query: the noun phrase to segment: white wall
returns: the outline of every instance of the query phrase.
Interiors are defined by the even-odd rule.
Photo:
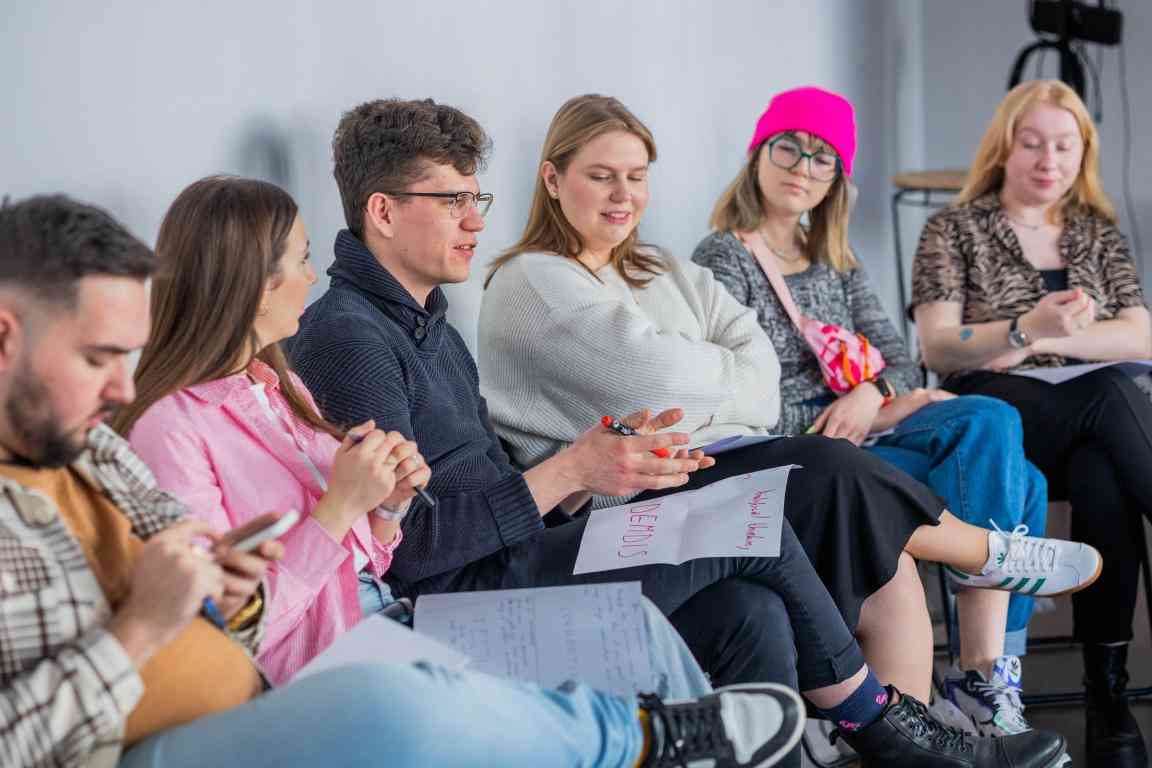
[[[923,70],[926,166],[931,167],[967,167],[985,128],[1006,88],[1009,71],[1018,51],[1035,38],[1027,23],[1026,4],[1023,0],[966,0],[962,2],[925,2],[923,20]],[[1152,82],[1147,77],[1152,68],[1152,5],[1145,0],[1118,0],[1124,15],[1125,51],[1133,126],[1133,206],[1140,227],[1145,286],[1149,285],[1152,262],[1146,255],[1152,246],[1152,162],[1145,139],[1152,128]],[[1121,226],[1131,235],[1131,223],[1122,198],[1123,118],[1119,73],[1119,51],[1104,48],[1101,78],[1103,88],[1102,161],[1105,186],[1121,214]],[[1058,78],[1058,66],[1054,54],[1048,55],[1043,77]],[[1035,58],[1027,69],[1029,79],[1035,77]],[[1097,46],[1088,47],[1095,62]]]
[[[857,178],[862,194],[852,238],[888,298],[892,296],[886,179],[893,170],[897,71],[905,54],[893,41],[908,36],[917,0],[810,0],[802,6],[777,0],[574,0],[443,3],[245,1],[153,4],[109,1],[102,3],[12,3],[0,33],[0,195],[64,191],[106,206],[151,243],[167,205],[184,184],[213,171],[266,176],[273,162],[250,150],[257,136],[270,133],[286,140],[290,191],[300,201],[320,268],[331,262],[330,242],[342,222],[338,196],[330,174],[329,138],[343,109],[382,96],[433,97],[475,115],[494,137],[495,154],[481,185],[498,199],[481,242],[480,265],[516,238],[522,227],[543,132],[555,109],[571,95],[592,91],[614,94],[647,121],[656,135],[661,157],[652,174],[654,199],[641,234],[685,258],[705,231],[711,203],[739,165],[755,120],[775,90],[810,83],[842,91],[858,104],[861,134]],[[469,283],[452,290],[453,320],[473,339],[482,268]]]

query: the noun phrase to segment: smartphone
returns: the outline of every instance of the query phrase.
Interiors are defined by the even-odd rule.
[[[239,552],[248,552],[256,548],[263,542],[279,538],[294,526],[300,518],[298,510],[291,510],[282,515],[275,512],[263,514],[244,524],[233,528],[221,537],[219,543],[228,546],[231,550]]]

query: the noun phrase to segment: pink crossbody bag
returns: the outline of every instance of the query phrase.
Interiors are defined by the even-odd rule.
[[[886,366],[882,355],[863,334],[850,332],[838,325],[821,322],[800,313],[783,276],[766,242],[758,232],[743,232],[736,235],[754,257],[771,285],[784,309],[801,336],[817,357],[825,384],[838,395],[846,394],[860,383],[876,377]]]

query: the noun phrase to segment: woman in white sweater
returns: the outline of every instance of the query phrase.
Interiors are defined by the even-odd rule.
[[[636,228],[648,201],[647,171],[656,151],[650,131],[617,100],[601,96],[581,96],[568,101],[555,116],[546,139],[529,221],[520,242],[494,262],[481,308],[478,357],[483,390],[493,421],[520,464],[533,465],[566,445],[602,415],[629,413],[640,407],[684,409],[680,430],[693,432],[698,444],[733,434],[769,434],[779,417],[779,362],[753,311],[741,306],[705,268],[669,257],[638,241]],[[927,696],[931,671],[932,632],[913,558],[944,562],[994,587],[1008,576],[1028,576],[1026,556],[1004,536],[968,525],[949,513],[937,498],[902,472],[846,442],[813,435],[774,440],[720,455],[716,467],[698,472],[688,487],[697,487],[738,473],[791,463],[803,466],[790,477],[784,511],[878,676],[917,696]],[[1052,592],[1079,589],[1086,580],[1070,566]],[[833,511],[814,516],[812,499],[838,499],[819,508]],[[1098,565],[1098,554],[1091,550],[1084,557]]]

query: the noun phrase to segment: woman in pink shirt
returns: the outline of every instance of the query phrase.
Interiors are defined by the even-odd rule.
[[[187,502],[191,512],[225,531],[269,511],[299,510],[302,520],[282,537],[286,555],[269,576],[269,625],[260,660],[271,681],[281,683],[363,616],[362,593],[370,611],[393,602],[381,579],[401,538],[399,524],[418,485],[426,484],[431,474],[413,442],[365,423],[345,433],[324,420],[302,382],[290,371],[276,342],[294,333],[316,275],[309,261],[308,241],[294,201],[274,185],[240,179],[208,178],[193,184],[178,197],[164,219],[156,246],[162,267],[154,283],[152,335],[136,373],[138,398],[118,416],[115,424],[157,476],[160,486]]]

